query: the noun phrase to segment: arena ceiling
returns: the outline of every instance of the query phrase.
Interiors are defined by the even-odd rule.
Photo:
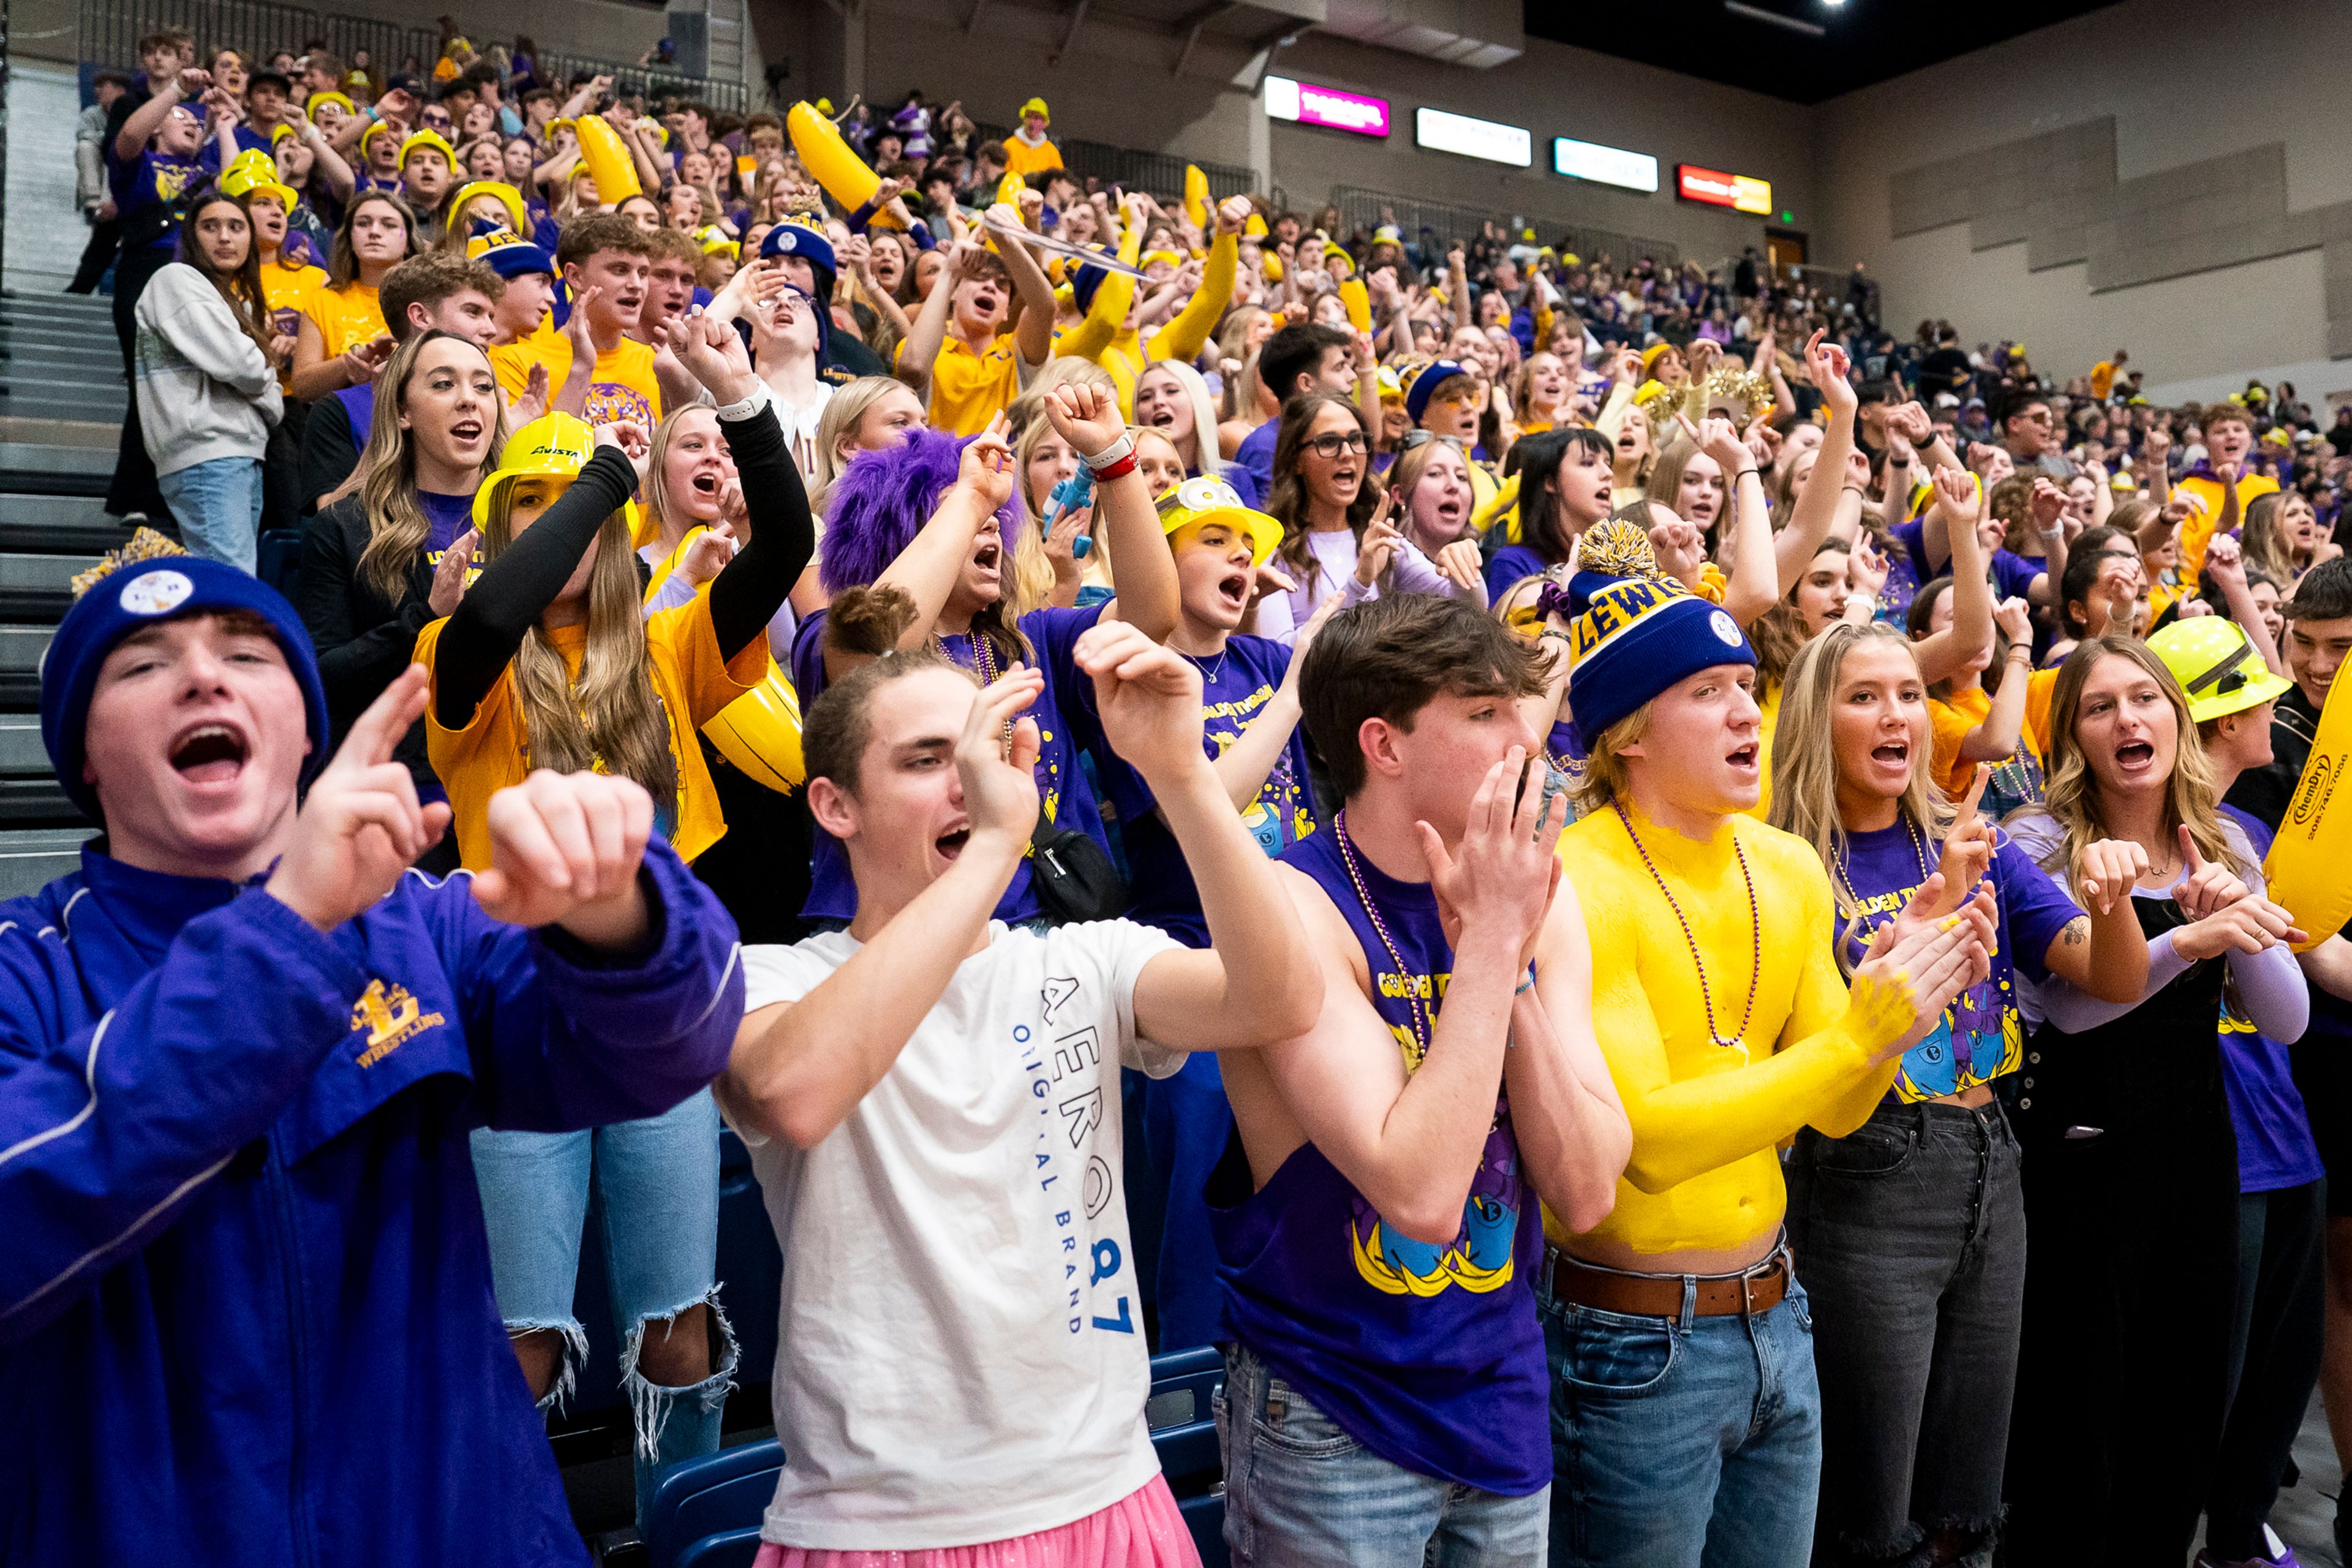
[[[1910,0],[1650,0],[1635,5],[1567,4],[1564,0],[1524,0],[1524,27],[1528,34],[1804,103],[1813,103],[2107,6],[2117,0],[1985,0],[1958,7],[1929,6]]]

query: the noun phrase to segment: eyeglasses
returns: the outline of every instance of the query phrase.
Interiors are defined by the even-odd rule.
[[[1325,459],[1336,459],[1344,452],[1359,455],[1366,454],[1370,448],[1369,439],[1362,431],[1354,431],[1343,434],[1331,433],[1314,437],[1305,442],[1305,446]]]
[[[1422,428],[1416,428],[1407,433],[1402,444],[1401,451],[1411,451],[1433,440],[1451,446],[1458,452],[1464,449],[1463,439],[1457,436],[1434,432]]]

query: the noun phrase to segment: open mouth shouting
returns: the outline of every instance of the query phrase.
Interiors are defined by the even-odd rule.
[[[1907,779],[1910,772],[1912,752],[1909,739],[1899,737],[1883,741],[1872,750],[1871,758],[1874,768],[1896,779]]]
[[[1726,752],[1726,763],[1734,773],[1744,775],[1760,775],[1760,743],[1751,740]]]
[[[207,721],[189,726],[173,738],[167,752],[170,763],[182,779],[205,791],[236,784],[252,751],[249,740],[238,726],[219,721]]]
[[[951,862],[957,859],[971,837],[971,830],[968,823],[957,826],[939,836],[935,840],[935,850],[942,858]]]
[[[2119,743],[2114,752],[2117,773],[2126,779],[2144,779],[2152,772],[2155,762],[2155,751],[2152,743],[2145,740],[2128,740]]]

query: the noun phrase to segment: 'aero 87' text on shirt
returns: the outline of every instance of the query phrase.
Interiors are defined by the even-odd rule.
[[[1121,1066],[1164,1078],[1184,1057],[1137,1037],[1131,997],[1143,965],[1177,944],[1148,927],[1116,920],[1028,933],[992,921],[988,947],[964,961],[880,1082],[812,1150],[744,1134],[785,1259],[772,1405],[786,1463],[761,1532],[771,1542],[826,1550],[914,1550],[983,1543],[1057,1527],[1110,1506],[1159,1472],[1142,1411],[1150,1376],[1121,1174]],[[746,947],[747,1011],[802,999],[860,950],[856,940],[836,931],[793,945]]]

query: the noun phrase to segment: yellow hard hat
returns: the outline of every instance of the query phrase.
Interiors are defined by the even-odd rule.
[[[289,216],[297,201],[296,193],[278,180],[274,167],[265,170],[232,165],[218,180],[218,188],[225,195],[247,196],[265,195],[274,197]]]
[[[1281,542],[1283,527],[1276,519],[1245,506],[1234,489],[1224,480],[1208,476],[1190,478],[1160,498],[1157,508],[1163,532],[1171,537],[1183,528],[1214,521],[1240,529],[1250,539],[1253,565],[1262,564]]]
[[[559,412],[548,414],[520,428],[504,445],[499,468],[477,491],[471,513],[476,526],[486,527],[515,482],[527,478],[550,478],[568,482],[578,475],[592,455],[594,443],[593,427],[574,416]]]
[[[401,132],[399,125],[392,121],[378,121],[367,127],[361,136],[360,146],[363,158],[370,144],[380,136],[399,138]]]
[[[246,172],[261,178],[278,179],[278,173],[276,163],[269,153],[257,149],[247,149],[237,153],[224,172],[224,179],[227,174]]]
[[[306,114],[315,121],[316,113],[320,108],[329,103],[338,104],[347,115],[358,112],[352,101],[345,93],[338,91],[327,91],[311,94],[304,106]]]
[[[437,132],[428,129],[420,129],[408,134],[401,142],[397,163],[404,167],[413,151],[423,149],[437,150],[453,169],[457,165],[455,152],[448,141]]]
[[[279,121],[272,126],[269,136],[272,148],[287,138],[297,134],[292,125],[285,121]]]
[[[520,192],[504,181],[471,181],[458,189],[449,202],[447,210],[454,215],[464,211],[467,203],[478,196],[491,195],[498,198],[512,220],[510,226],[516,233],[529,233],[532,226]]]
[[[2191,721],[2200,723],[2272,701],[2291,689],[2293,683],[2272,672],[2240,626],[2218,615],[2176,621],[2148,637],[2147,645],[2174,675],[2187,698]]]

